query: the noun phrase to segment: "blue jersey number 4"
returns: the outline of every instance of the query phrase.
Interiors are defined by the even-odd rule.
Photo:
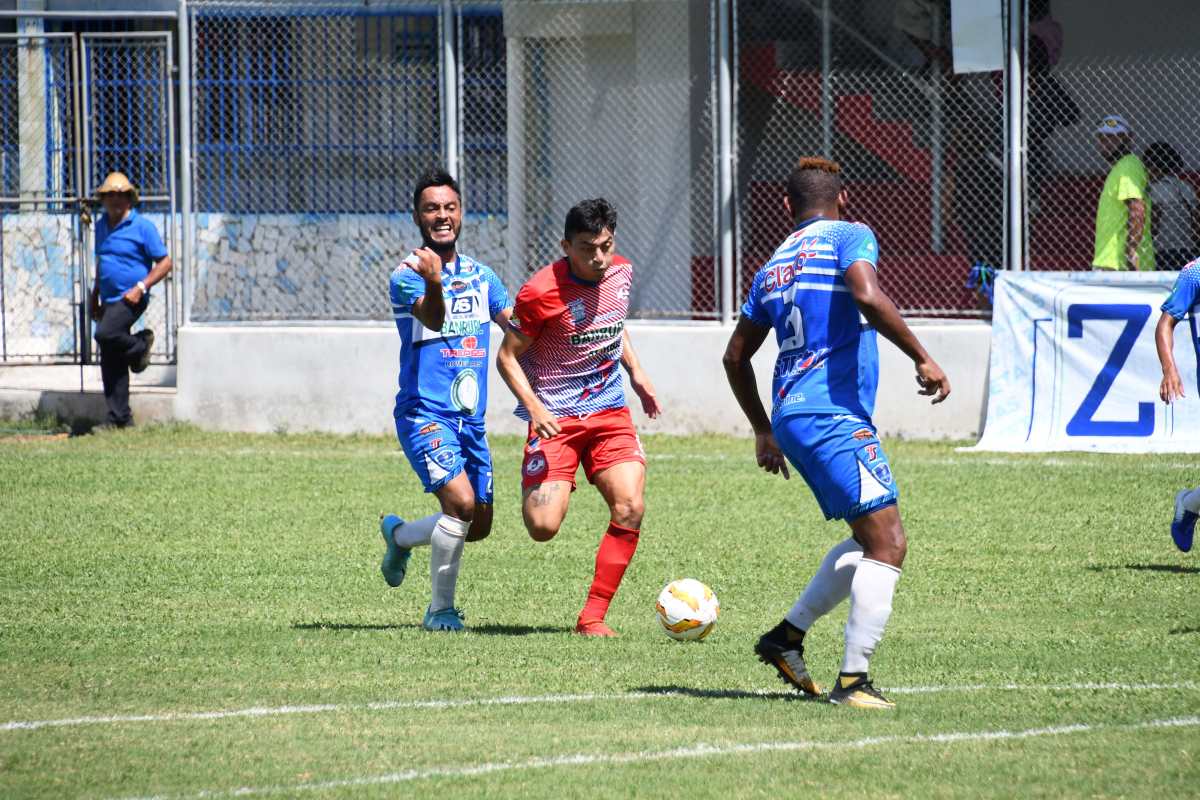
[[[1154,434],[1154,402],[1139,402],[1137,419],[1126,421],[1095,421],[1094,416],[1126,362],[1140,334],[1152,312],[1151,306],[1143,304],[1073,304],[1067,308],[1068,338],[1081,338],[1083,333],[1083,322],[1089,320],[1122,320],[1126,323],[1107,360],[1076,412],[1066,426],[1067,436],[1128,436],[1145,437]]]

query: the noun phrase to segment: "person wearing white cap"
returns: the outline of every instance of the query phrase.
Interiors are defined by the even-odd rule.
[[[1112,165],[1105,181],[1097,206],[1095,247],[1092,265],[1094,269],[1121,270],[1155,270],[1155,259],[1150,227],[1151,211],[1147,172],[1141,160],[1132,152],[1133,139],[1131,127],[1122,116],[1114,114],[1103,117],[1096,131],[1098,148],[1102,157]]]
[[[149,289],[169,273],[173,264],[157,230],[150,220],[139,215],[134,208],[138,200],[137,190],[124,174],[113,171],[96,191],[104,209],[95,224],[96,274],[90,299],[93,317],[97,322],[95,338],[100,348],[101,371],[107,408],[107,425],[124,428],[133,422],[129,402],[129,371],[140,372],[147,368],[154,339],[153,332],[148,329],[133,334],[130,329],[146,310],[150,298]]]

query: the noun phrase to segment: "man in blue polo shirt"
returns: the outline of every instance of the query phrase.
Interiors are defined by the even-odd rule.
[[[96,275],[90,300],[93,316],[97,323],[95,338],[100,348],[102,377],[107,408],[107,424],[124,428],[133,422],[129,403],[129,371],[141,372],[148,366],[154,339],[154,333],[148,329],[132,334],[130,329],[146,310],[150,299],[149,289],[170,273],[172,263],[162,239],[151,221],[139,215],[133,207],[138,201],[136,189],[123,173],[113,172],[96,191],[104,208],[95,225]]]

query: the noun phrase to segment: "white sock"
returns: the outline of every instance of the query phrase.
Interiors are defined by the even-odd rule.
[[[405,548],[430,544],[432,534],[435,526],[441,517],[442,513],[436,513],[421,519],[407,522],[394,528],[392,535],[395,542],[398,546]]]
[[[892,610],[892,601],[896,585],[901,573],[900,569],[871,559],[862,558],[856,570],[851,584],[849,617],[845,629],[845,653],[841,670],[844,673],[867,673],[869,660],[882,637],[887,622]]]
[[[431,559],[430,563],[432,594],[430,608],[435,611],[453,607],[460,562],[466,535],[470,526],[467,522],[442,513],[435,526],[431,538]]]
[[[791,624],[800,630],[807,631],[816,620],[830,611],[849,596],[854,575],[863,551],[861,546],[851,537],[829,549],[819,568],[785,618]]]
[[[1183,507],[1188,511],[1196,514],[1200,514],[1200,487],[1197,487],[1184,496],[1182,503]]]

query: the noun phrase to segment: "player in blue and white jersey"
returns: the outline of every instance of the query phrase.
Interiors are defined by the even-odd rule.
[[[819,158],[804,158],[789,176],[784,205],[795,227],[755,277],[723,359],[730,384],[755,433],[757,463],[766,471],[789,478],[787,461],[805,478],[827,518],[846,520],[852,535],[831,549],[786,618],[760,638],[754,651],[789,684],[812,696],[820,693],[803,660],[803,637],[812,624],[849,596],[850,605],[841,670],[829,701],[864,708],[894,708],[868,678],[868,662],[882,636],[906,551],[895,480],[872,419],[878,378],[877,330],[914,361],[919,392],[939,403],[951,393],[947,377],[922,346],[876,282],[878,247],[869,227],[841,220],[847,200],[838,164]],[[758,394],[751,359],[773,329],[779,346],[772,387],[773,408],[769,419]]]
[[[413,546],[430,545],[432,596],[422,624],[428,630],[453,631],[463,629],[462,615],[453,602],[464,541],[481,540],[490,533],[492,518],[492,463],[484,428],[490,329],[491,322],[506,326],[512,312],[508,293],[493,270],[456,251],[462,220],[461,194],[451,175],[434,169],[420,177],[414,191],[414,220],[422,233],[423,247],[410,256],[390,275],[390,298],[401,342],[399,386],[394,412],[398,440],[425,490],[438,496],[440,512],[408,523],[396,515],[384,515],[380,527],[387,548],[380,568],[387,583],[394,588],[403,582]]]
[[[1196,259],[1183,267],[1167,299],[1161,307],[1162,314],[1156,329],[1156,346],[1163,373],[1159,396],[1166,404],[1185,397],[1184,387],[1174,359],[1174,329],[1179,322],[1190,316],[1193,339],[1200,324],[1200,259]],[[1176,495],[1171,529],[1172,537],[1177,547],[1185,553],[1191,549],[1197,520],[1200,516],[1200,487],[1180,490]]]

